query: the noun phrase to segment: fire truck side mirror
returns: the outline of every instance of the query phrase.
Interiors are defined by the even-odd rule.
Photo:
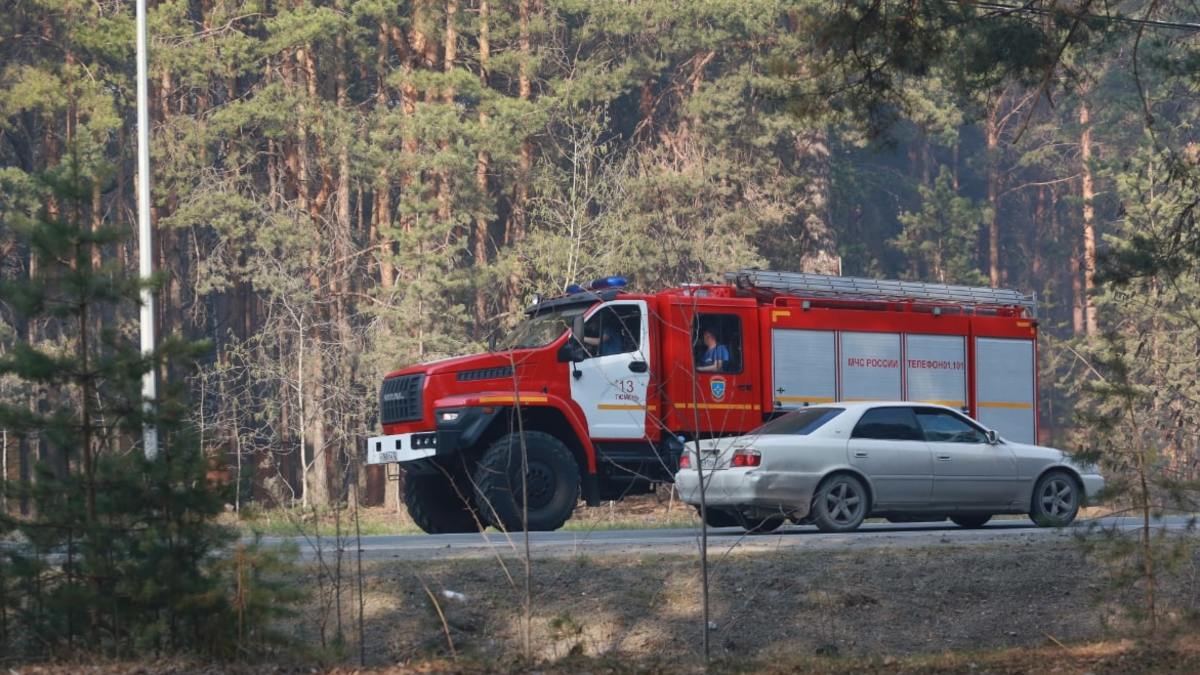
[[[571,336],[574,341],[581,344],[584,336],[584,319],[582,314],[574,316],[571,327]]]
[[[562,345],[558,352],[558,362],[567,362],[574,363],[585,360],[588,355],[586,349],[572,337],[572,338]]]

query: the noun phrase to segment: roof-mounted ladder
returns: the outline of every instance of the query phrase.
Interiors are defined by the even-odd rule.
[[[1036,296],[1023,294],[1015,290],[893,280],[883,280],[804,273],[779,272],[744,269],[726,274],[726,279],[740,288],[766,290],[778,293],[801,296],[851,300],[886,301],[919,301],[960,305],[972,307],[1021,307],[1029,318],[1036,317]]]

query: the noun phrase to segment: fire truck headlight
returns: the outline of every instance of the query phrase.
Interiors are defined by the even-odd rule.
[[[451,423],[456,421],[461,417],[461,412],[457,410],[446,410],[437,412],[437,418],[439,422]]]

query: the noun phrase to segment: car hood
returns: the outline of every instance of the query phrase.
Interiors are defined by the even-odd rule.
[[[1010,447],[1018,459],[1031,459],[1062,464],[1074,467],[1083,472],[1091,472],[1096,470],[1095,466],[1090,463],[1079,461],[1071,454],[1055,448],[1014,442],[1010,441],[1005,441]]]

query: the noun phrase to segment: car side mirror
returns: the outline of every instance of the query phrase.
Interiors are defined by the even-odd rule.
[[[1000,443],[999,437],[996,431],[989,429],[986,433],[987,442],[992,445],[996,445]]]
[[[585,360],[588,355],[586,350],[583,345],[578,342],[573,335],[559,349],[557,357],[559,362],[569,362],[573,363]]]

